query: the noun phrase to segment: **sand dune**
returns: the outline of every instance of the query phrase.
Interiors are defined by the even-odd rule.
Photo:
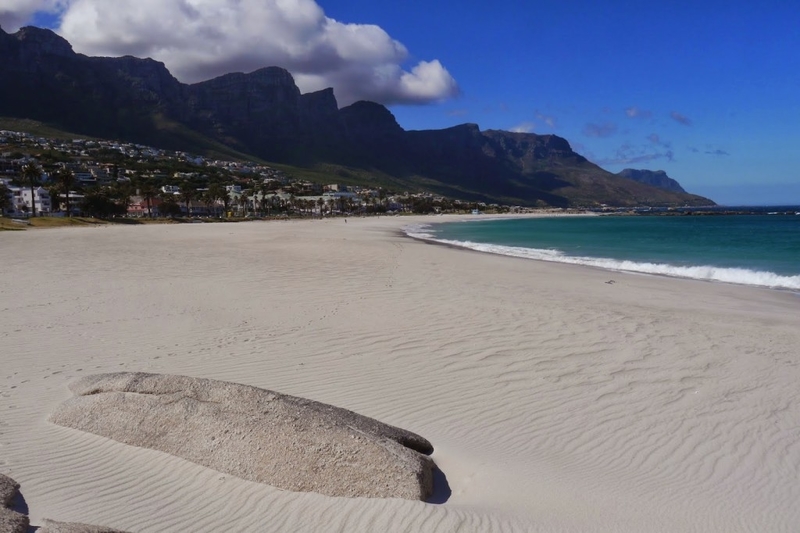
[[[132,532],[203,531],[794,531],[800,522],[800,407],[799,396],[800,299],[795,294],[735,286],[619,273],[495,256],[433,245],[398,236],[397,229],[411,219],[386,218],[235,224],[61,229],[0,234],[3,273],[0,288],[0,471],[19,482],[34,526],[46,517],[68,522],[90,522]],[[66,384],[85,375],[120,371],[168,373],[236,382],[338,405],[429,438],[451,492],[443,505],[391,499],[351,499],[284,491],[221,473],[160,452],[138,448],[47,422],[47,416],[71,395]]]

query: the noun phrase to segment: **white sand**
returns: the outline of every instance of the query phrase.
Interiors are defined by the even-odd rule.
[[[45,518],[103,525],[134,532],[301,531],[665,531],[796,531],[800,520],[800,297],[787,292],[611,272],[495,256],[423,243],[397,235],[397,229],[412,219],[384,218],[268,223],[56,229],[0,234],[0,472],[18,481],[35,526]],[[49,423],[47,417],[69,394],[67,383],[85,374],[120,370],[173,373],[244,383],[333,404],[415,432],[430,440],[453,493],[443,506],[399,500],[348,499],[287,492],[228,476],[157,451],[141,449]]]

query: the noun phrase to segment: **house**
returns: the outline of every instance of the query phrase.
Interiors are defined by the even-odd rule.
[[[52,212],[52,208],[50,196],[47,190],[41,187],[34,188],[32,195],[29,187],[8,186],[11,193],[12,205],[11,212],[12,216],[23,216],[28,214],[32,214],[32,206],[35,206],[36,214],[48,214]]]
[[[148,216],[147,200],[143,196],[135,195],[130,197],[130,203],[128,204],[127,215],[131,217],[135,217],[139,218]],[[161,198],[155,197],[150,199],[150,212],[151,216],[155,217],[159,216],[159,206],[162,202]]]
[[[76,215],[80,214],[80,206],[85,197],[84,195],[71,190],[69,193],[70,210],[72,215]],[[51,198],[51,208],[53,212],[59,212],[66,211],[66,197],[63,192],[58,194],[55,198]]]

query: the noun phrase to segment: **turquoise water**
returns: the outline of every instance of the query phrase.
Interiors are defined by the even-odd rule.
[[[462,246],[482,251],[527,258],[595,266],[612,270],[622,270],[786,289],[800,290],[800,216],[792,214],[767,215],[663,216],[584,216],[473,221],[437,224],[409,229],[411,235]]]

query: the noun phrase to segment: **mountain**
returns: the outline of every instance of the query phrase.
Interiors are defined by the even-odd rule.
[[[91,57],[75,53],[68,42],[51,31],[27,26],[13,35],[0,31],[0,116],[33,119],[77,133],[205,154],[237,153],[320,172],[331,172],[331,179],[346,175],[351,182],[376,176],[398,188],[427,191],[458,198],[519,205],[588,206],[603,204],[622,206],[645,205],[712,205],[710,200],[675,190],[668,190],[609,173],[573,151],[566,140],[556,136],[481,130],[473,123],[440,130],[405,131],[386,107],[372,102],[358,102],[339,110],[332,88],[302,95],[288,70],[270,66],[250,73],[232,73],[191,85],[181,83],[170,74],[164,64],[151,59]]]
[[[677,181],[671,178],[662,170],[655,171],[639,169],[624,169],[616,175],[642,183],[670,191],[680,193],[687,193]]]

